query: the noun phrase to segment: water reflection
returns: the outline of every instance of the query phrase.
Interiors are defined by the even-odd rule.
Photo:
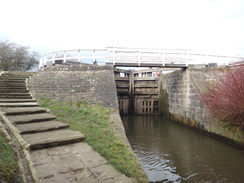
[[[150,181],[154,182],[158,181],[163,182],[240,182],[244,182],[244,156],[242,151],[236,148],[207,136],[189,129],[169,120],[164,120],[157,116],[146,116],[133,115],[129,116],[122,116],[123,121],[127,136],[129,140],[133,150],[139,158],[144,170],[147,174]]]

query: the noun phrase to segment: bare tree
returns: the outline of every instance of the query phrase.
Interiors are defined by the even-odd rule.
[[[4,70],[5,71],[15,70],[16,71],[26,71],[35,69],[38,65],[38,59],[37,61],[38,54],[37,52],[33,52],[29,51],[29,47],[22,46],[8,41],[0,41],[0,69]]]

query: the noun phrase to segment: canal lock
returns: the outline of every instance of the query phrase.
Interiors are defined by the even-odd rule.
[[[159,104],[159,81],[158,72],[151,70],[144,71],[126,70],[116,69],[114,70],[116,85],[120,114],[158,114]]]

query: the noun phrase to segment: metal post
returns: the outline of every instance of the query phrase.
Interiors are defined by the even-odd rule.
[[[186,57],[186,65],[188,68],[189,56],[189,50],[187,50]]]
[[[53,52],[52,55],[52,64],[54,67],[55,63],[55,52]]]
[[[66,60],[67,62],[66,57],[66,51],[64,49],[64,53],[63,60],[65,66],[66,64]]]
[[[229,67],[229,58],[230,57],[226,56],[226,67]]]
[[[163,64],[161,65],[165,66],[165,49],[163,49]]]
[[[113,48],[113,65],[115,65],[115,48]]]
[[[42,68],[43,66],[43,57],[41,57],[39,63],[39,68]]]
[[[206,53],[205,62],[205,67],[208,67],[208,63],[209,57]]]
[[[96,56],[95,49],[93,49],[93,65],[97,64],[96,63]]]
[[[80,62],[80,49],[78,49],[78,60],[76,61]]]
[[[46,55],[44,57],[44,67],[48,66],[47,65],[47,62]]]
[[[140,58],[141,60],[141,52],[139,47],[138,52],[138,65],[140,66],[141,65],[140,60],[141,62]]]

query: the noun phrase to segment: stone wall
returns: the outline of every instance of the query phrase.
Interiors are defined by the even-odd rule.
[[[218,137],[224,138],[231,142],[238,142],[243,145],[244,142],[241,133],[237,133],[224,127],[223,123],[214,118],[205,104],[201,100],[200,93],[206,91],[205,84],[206,81],[215,79],[217,75],[218,76],[225,72],[225,69],[209,68],[190,68],[186,69],[183,69],[166,74],[161,76],[160,79],[160,106],[161,113],[166,116],[168,112],[171,119],[181,122],[189,126],[200,130],[204,132],[211,132],[208,134],[212,134]],[[165,107],[165,102],[169,103],[168,104],[168,109],[161,109]]]
[[[105,107],[118,108],[117,96],[114,75],[113,67],[108,65],[104,66],[86,65],[70,65],[66,66],[62,65],[57,65],[55,66],[47,67],[39,70],[35,75],[30,78],[28,84],[32,94],[36,99],[45,98],[54,99],[67,102],[86,101],[92,104],[98,102],[104,105]]]

